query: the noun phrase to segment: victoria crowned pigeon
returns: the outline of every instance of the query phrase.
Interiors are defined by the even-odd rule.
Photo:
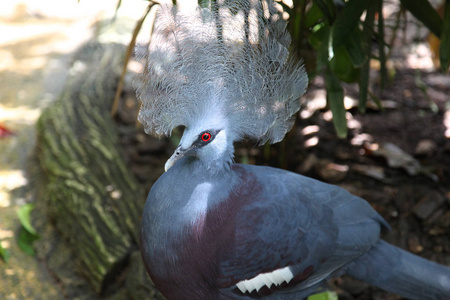
[[[304,67],[288,53],[290,38],[286,31],[286,22],[271,1],[236,1],[217,1],[206,8],[183,10],[175,6],[164,6],[159,9],[151,43],[141,58],[146,60],[146,68],[136,81],[137,94],[142,104],[138,119],[144,124],[146,132],[157,135],[170,135],[175,127],[185,127],[178,148],[165,165],[166,171],[152,187],[144,209],[141,228],[141,251],[147,271],[157,288],[168,300],[254,299],[302,299],[315,292],[329,278],[346,274],[388,291],[413,299],[450,299],[450,268],[421,258],[380,240],[380,230],[390,228],[385,220],[364,200],[339,187],[276,168],[233,163],[234,142],[247,138],[261,143],[278,143],[292,126],[292,117],[300,108],[299,99],[308,84]]]

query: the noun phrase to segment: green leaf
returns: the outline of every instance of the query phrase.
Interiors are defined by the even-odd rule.
[[[343,138],[347,137],[347,132],[346,111],[344,105],[344,96],[343,89],[337,77],[333,74],[329,68],[325,71],[325,79],[327,95],[327,101],[329,105],[333,115],[333,123],[339,138]]]
[[[34,228],[31,224],[30,215],[31,217],[31,211],[33,210],[34,206],[33,204],[26,204],[21,207],[17,209],[17,214],[19,218],[21,224],[25,230],[26,230],[31,234],[35,236],[38,236],[38,234]]]
[[[361,67],[367,60],[370,55],[370,48],[365,46],[365,41],[363,35],[361,31],[358,27],[354,27],[353,31],[349,34],[347,40],[345,44],[345,48],[349,56],[351,62],[354,67]]]
[[[322,23],[315,26],[314,26],[311,32],[308,37],[309,41],[309,43],[315,50],[319,50],[319,48],[324,44],[326,48],[328,43],[329,27]]]
[[[32,247],[32,243],[38,239],[39,238],[38,236],[31,233],[23,227],[22,227],[19,233],[19,235],[17,241],[19,248],[23,251],[29,255],[34,256],[35,254],[34,248]]]
[[[360,72],[354,67],[352,63],[346,47],[342,46],[334,53],[334,57],[330,60],[329,65],[333,73],[341,80],[347,82],[354,82],[358,81]]]
[[[365,112],[368,93],[369,80],[370,64],[366,63],[361,69],[359,84],[359,111],[361,112]]]
[[[450,0],[446,0],[444,14],[444,18],[441,37],[440,54],[440,61],[441,69],[443,72],[447,72],[450,64]]]
[[[374,94],[370,92],[369,93],[369,94],[371,98],[375,103],[377,107],[380,111],[384,111],[384,108],[379,97]]]
[[[312,47],[316,50],[316,70],[320,70],[328,65],[328,47],[329,27],[324,24],[315,26],[314,30],[309,36],[309,42]]]
[[[34,256],[35,252],[32,246],[32,243],[39,238],[39,235],[31,224],[31,213],[34,207],[34,204],[25,204],[17,210],[17,214],[19,219],[22,226],[20,230],[19,235],[17,239],[18,246],[26,253],[30,255]]]
[[[333,21],[335,16],[335,8],[332,2],[325,0],[316,0],[313,2],[315,2],[322,12],[325,17],[329,23],[330,25]]]
[[[367,59],[361,68],[361,71],[359,85],[359,109],[361,112],[365,112],[368,93],[370,65],[370,59]],[[367,53],[370,53],[370,41],[373,35],[373,27],[375,16],[377,9],[377,1],[371,1],[369,7],[367,8],[367,12],[366,17],[364,23],[363,34],[366,39],[366,43],[365,44]]]
[[[401,4],[409,11],[430,30],[434,34],[438,37],[441,37],[442,20],[434,8],[433,8],[428,0],[400,0]]]
[[[8,262],[10,255],[9,251],[7,249],[3,248],[0,241],[0,258],[6,263]]]
[[[315,1],[314,1],[311,6],[308,10],[305,15],[305,26],[306,28],[310,28],[317,24],[318,22],[324,18],[324,14],[323,13],[318,6]]]
[[[339,13],[335,21],[332,26],[332,42],[333,48],[337,49],[347,41],[350,32],[353,32],[354,28],[358,25],[358,22],[363,12],[367,7],[367,6],[370,1],[354,0],[348,0],[343,9]]]
[[[334,292],[326,291],[328,292],[325,292],[309,296],[307,299],[308,300],[338,300],[338,297],[336,293]]]
[[[386,83],[387,77],[386,57],[385,50],[385,46],[386,44],[384,38],[385,40],[384,31],[384,20],[382,11],[383,7],[383,0],[377,0],[378,23],[378,34],[376,35],[378,43],[378,48],[380,65],[381,81],[381,88],[384,89]],[[370,53],[369,56],[370,58]]]

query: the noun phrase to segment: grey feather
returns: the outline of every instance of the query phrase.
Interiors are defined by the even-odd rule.
[[[347,272],[351,276],[388,291],[401,295],[410,299],[426,300],[429,299],[450,299],[450,270],[448,267],[426,260],[380,240],[372,249],[353,262]]]
[[[248,136],[262,144],[268,141],[272,143],[280,141],[292,126],[292,117],[300,108],[299,97],[304,93],[308,80],[304,68],[289,55],[290,36],[286,32],[286,23],[271,2],[263,6],[257,1],[241,1],[228,1],[211,9],[197,8],[195,12],[183,12],[179,8],[163,6],[158,12],[153,35],[149,50],[144,56],[148,66],[136,82],[136,90],[142,104],[138,119],[144,126],[147,133],[159,135],[170,135],[172,130],[178,126],[192,127],[206,117],[226,120],[234,141]]]

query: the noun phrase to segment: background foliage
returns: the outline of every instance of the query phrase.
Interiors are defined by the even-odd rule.
[[[380,85],[382,90],[386,84],[388,75],[386,64],[401,18],[405,18],[405,12],[409,11],[440,40],[439,53],[441,71],[447,72],[450,64],[450,0],[445,0],[439,9],[443,11],[442,18],[428,0],[402,0],[395,2],[397,6],[397,19],[392,29],[392,37],[388,42],[385,36],[385,24],[383,14],[383,8],[387,1],[379,0],[364,1],[358,0],[293,0],[291,4],[284,0],[275,0],[289,16],[288,28],[293,40],[293,51],[299,53],[299,57],[305,58],[310,78],[319,75],[323,75],[325,79],[328,105],[332,112],[334,125],[338,136],[343,138],[347,136],[347,130],[342,82],[359,83],[359,110],[364,113],[369,96],[382,108],[377,96],[369,90],[370,70],[370,59],[379,60],[380,70]],[[135,31],[127,52],[127,62],[131,55],[138,33],[145,19],[159,1],[148,0],[149,4],[148,9],[136,26]],[[120,83],[111,114],[115,114],[121,90]],[[197,0],[201,6],[209,6],[214,0]],[[122,1],[119,0],[117,7],[119,9]],[[126,65],[122,72],[125,74]]]
[[[338,0],[294,0],[293,7],[283,6],[286,11],[290,13],[289,28],[293,37],[294,46],[300,53],[306,49],[313,49],[315,54],[313,67],[309,69],[310,77],[323,73],[325,79],[328,105],[332,111],[334,124],[339,137],[346,137],[347,133],[345,110],[343,103],[344,94],[341,82],[357,82],[359,86],[359,108],[361,112],[365,112],[367,100],[369,96],[380,106],[378,99],[369,89],[369,83],[370,59],[375,59],[379,61],[380,69],[380,84],[383,89],[388,79],[386,63],[389,50],[393,44],[396,32],[401,18],[405,16],[406,10],[411,13],[429,29],[431,33],[440,38],[440,67],[444,73],[449,69],[450,46],[449,40],[450,34],[450,0],[445,2],[443,19],[427,0],[402,0],[397,3],[397,20],[391,29],[393,38],[388,41],[385,36],[385,24],[383,14],[383,7],[386,1],[380,0],[367,1],[353,0],[346,1]]]

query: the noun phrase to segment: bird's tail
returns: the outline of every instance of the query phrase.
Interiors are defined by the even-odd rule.
[[[347,274],[387,291],[400,295],[407,298],[420,300],[427,299],[450,299],[450,268],[422,258],[380,240],[371,250],[356,260],[352,266],[347,270]]]

